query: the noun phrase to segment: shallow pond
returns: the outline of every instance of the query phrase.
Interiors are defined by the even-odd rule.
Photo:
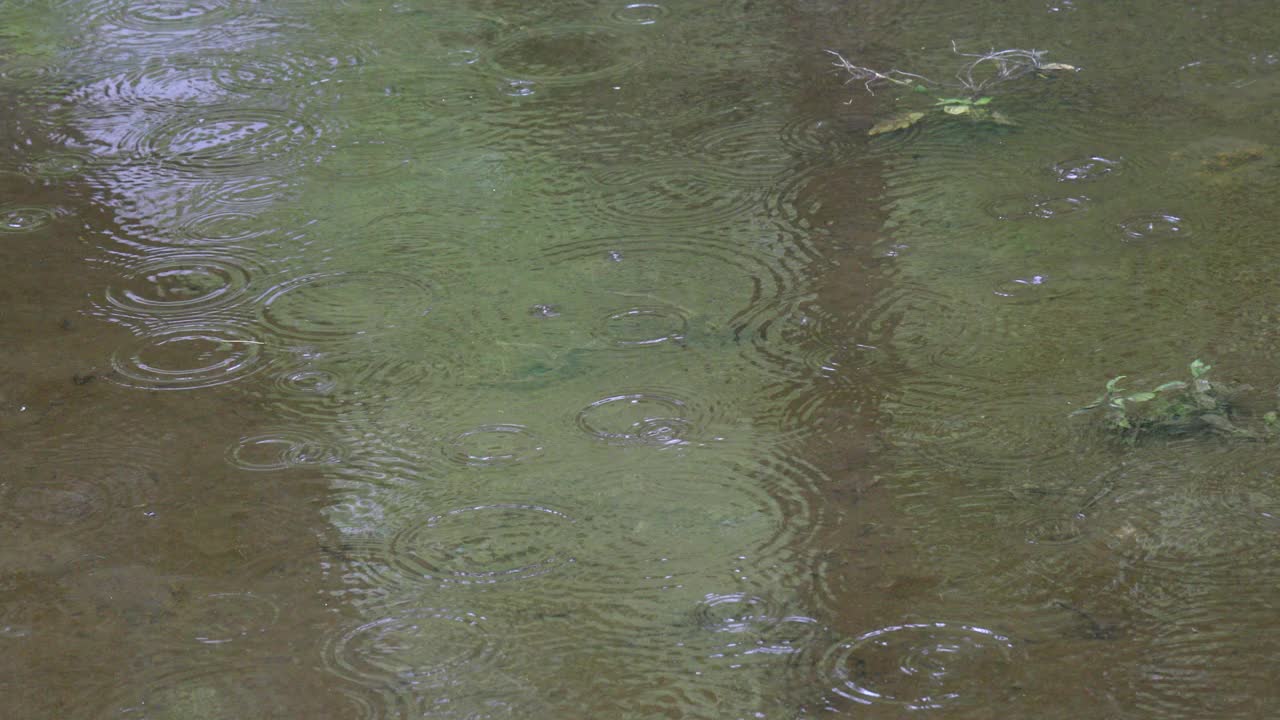
[[[14,718],[634,718],[957,717],[1267,718],[1274,715],[1280,483],[1267,413],[1280,406],[1274,228],[1280,215],[1280,12],[1266,2],[1203,7],[1162,3],[674,2],[438,3],[0,0],[0,279],[4,292],[0,386],[0,705]],[[1141,394],[1187,375],[1198,358],[1236,392],[1224,413],[1248,434],[1196,431],[1117,436],[1087,405]],[[850,75],[827,50],[884,76]]]

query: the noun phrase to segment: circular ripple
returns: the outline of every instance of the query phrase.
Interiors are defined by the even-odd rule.
[[[608,28],[562,28],[528,31],[515,36],[498,45],[491,57],[491,62],[497,72],[509,78],[546,84],[571,84],[617,76],[628,67],[638,62],[639,55],[626,52],[619,36]]]
[[[1183,218],[1173,214],[1157,212],[1130,218],[1120,223],[1118,227],[1122,235],[1126,241],[1142,242],[1167,240],[1184,237],[1191,235],[1191,229]]]
[[[515,424],[493,424],[481,426],[458,434],[447,443],[444,450],[447,458],[455,463],[471,467],[502,467],[528,461],[542,454],[543,448],[541,441],[524,426]]]
[[[1063,286],[1059,283],[1051,281],[1048,275],[1029,274],[1024,276],[1002,281],[998,281],[992,291],[995,296],[1008,299],[1002,302],[1022,304],[1039,302],[1048,299],[1059,299],[1073,294],[1075,289]]]
[[[525,579],[549,573],[574,560],[577,539],[574,520],[562,512],[543,506],[523,504],[490,504],[460,508],[429,518],[422,523],[396,534],[390,545],[390,565],[416,582],[426,581],[437,584],[479,585]]]
[[[137,122],[137,117],[119,112],[120,108],[148,108],[171,111],[181,107],[191,112],[199,105],[220,94],[218,89],[211,80],[207,66],[185,62],[175,64],[170,58],[141,62],[123,69],[113,68],[76,88],[71,97],[78,103],[91,108],[101,108],[99,119],[107,122],[130,126]],[[137,129],[129,127],[125,137],[136,138],[132,133]]]
[[[167,254],[152,259],[126,273],[118,287],[108,287],[105,297],[110,305],[129,314],[161,315],[171,317],[204,313],[229,306],[246,297],[251,275],[247,264],[240,257],[206,254]]]
[[[954,371],[965,371],[992,366],[1017,345],[1016,308],[1008,307],[995,296],[982,297],[980,302],[972,302],[964,295],[949,295],[935,291],[931,285],[902,283],[877,294],[865,312],[866,322],[881,332],[887,332],[885,325],[892,327],[892,346],[905,358],[918,358],[936,367]],[[1045,343],[1045,348],[1053,348],[1052,343]]]
[[[823,501],[816,487],[827,480],[819,470],[780,453],[778,458],[745,458],[739,462],[700,462],[690,468],[690,455],[665,454],[645,459],[644,469],[614,474],[599,512],[591,518],[593,542],[574,569],[574,586],[603,591],[611,596],[656,597],[669,590],[705,582],[709,567],[732,567],[740,580],[774,578],[811,561],[802,555],[827,520],[831,506]]]
[[[1085,196],[1048,197],[1032,195],[1030,196],[1014,196],[998,199],[986,204],[984,209],[988,215],[1000,220],[1042,219],[1046,220],[1070,216],[1087,210],[1089,198]]]
[[[121,7],[120,15],[125,25],[142,30],[161,31],[181,29],[192,29],[223,22],[244,10],[241,3],[236,0],[204,0],[200,2],[190,2],[186,0],[134,0]]]
[[[284,373],[279,376],[277,384],[286,392],[292,395],[312,397],[323,397],[331,395],[338,389],[340,382],[338,376],[327,370],[308,368],[301,368]]]
[[[269,327],[289,338],[314,340],[337,339],[400,326],[426,314],[431,293],[427,285],[411,277],[383,272],[334,272],[308,275],[292,279],[269,290],[260,298],[262,317]]]
[[[306,86],[332,74],[335,68],[335,59],[300,54],[287,49],[277,48],[282,51],[268,59],[260,58],[236,59],[218,68],[211,79],[226,91],[239,94],[257,95],[265,91],[278,94],[305,88]],[[358,61],[348,58],[348,66]]]
[[[650,25],[655,24],[665,17],[668,11],[661,4],[649,2],[637,2],[626,4],[616,8],[610,12],[610,17],[613,21],[626,25]]]
[[[464,668],[482,664],[491,652],[490,641],[483,624],[484,618],[473,614],[433,608],[416,608],[399,612],[345,631],[327,644],[324,657],[330,670],[342,677],[360,683],[369,683],[411,694],[422,686],[446,681]]]
[[[116,382],[130,387],[159,390],[180,390],[212,387],[238,381],[262,369],[265,364],[262,342],[246,329],[228,324],[199,324],[193,323],[164,329],[144,335],[115,353],[112,360]]]
[[[239,641],[267,632],[281,617],[281,607],[271,600],[249,592],[226,592],[210,594],[190,602],[184,609],[187,618],[184,627],[194,627],[194,639],[201,644],[218,645]]]
[[[43,154],[31,160],[26,166],[25,171],[43,180],[58,180],[81,175],[95,162],[91,153],[68,150],[63,150]]]
[[[382,176],[408,167],[410,163],[410,153],[407,148],[395,143],[384,141],[373,140],[369,141],[359,141],[329,147],[324,156],[317,161],[316,165],[322,173],[337,179],[364,179]]]
[[[731,180],[721,178],[718,172],[702,164],[692,165],[683,161],[663,161],[636,168],[630,167],[600,173],[596,178],[600,186],[597,197],[589,201],[589,210],[606,222],[648,227],[681,228],[706,228],[737,218],[747,218],[763,202],[764,190],[740,187]]]
[[[939,622],[895,625],[871,631],[830,651],[825,664],[837,683],[832,689],[837,696],[860,705],[895,705],[911,710],[940,710],[985,704],[1014,692],[1022,672],[1022,654],[1008,637],[979,626]]]
[[[200,215],[185,222],[179,227],[176,239],[178,243],[197,245],[224,244],[249,241],[265,235],[276,228],[263,228],[261,219],[256,213],[233,211],[216,211]]]
[[[93,479],[60,475],[34,483],[7,483],[0,486],[0,517],[5,518],[5,525],[38,528],[42,536],[67,534],[86,531],[100,525],[115,504],[109,484]]]
[[[580,429],[598,439],[613,444],[663,447],[685,445],[697,434],[698,429],[686,402],[669,394],[651,391],[635,391],[616,394],[597,400],[578,413],[576,421]]]
[[[729,593],[725,594],[708,594],[699,602],[694,611],[695,620],[701,629],[718,633],[741,633],[765,629],[781,620],[781,614],[778,608],[766,598],[746,593]]]
[[[698,157],[705,157],[716,165],[707,168],[728,179],[752,182],[767,182],[785,172],[796,160],[785,144],[780,142],[784,127],[781,122],[767,119],[750,119],[744,121],[719,125],[694,135],[688,142]]]
[[[1024,524],[1025,539],[1027,543],[1035,545],[1064,545],[1076,542],[1086,533],[1085,523],[1086,519],[1084,515],[1079,513],[1071,514],[1053,514],[1033,518]]]
[[[302,466],[331,465],[341,463],[347,455],[342,447],[293,431],[283,431],[244,437],[228,451],[228,462],[241,469],[252,471],[273,471]]]
[[[838,117],[823,115],[800,115],[784,122],[778,131],[782,144],[795,155],[811,158],[820,158],[828,161],[847,157],[862,144],[855,141],[856,135],[848,131],[846,122]]]
[[[684,340],[688,331],[688,319],[681,309],[671,306],[656,305],[634,307],[611,313],[600,324],[600,334],[617,348],[640,348],[673,343],[678,344]]]
[[[300,692],[299,687],[306,687],[308,669],[303,669],[294,663],[271,662],[205,663],[190,667],[190,660],[158,663],[165,666],[160,675],[147,679],[134,679],[129,689],[117,690],[107,701],[95,696],[90,702],[94,704],[107,703],[94,717],[128,720],[188,720],[193,718],[250,720],[280,718],[322,717],[334,713],[329,694],[312,688]],[[349,717],[355,720],[384,720],[392,715],[393,709],[382,706],[383,698],[361,697],[361,702],[351,704]],[[344,688],[330,688],[334,693],[355,700],[355,690]]]
[[[1118,159],[1112,159],[1099,155],[1091,156],[1064,161],[1055,164],[1050,168],[1057,180],[1070,183],[1091,182],[1104,178],[1120,170],[1122,166],[1122,161]]]
[[[320,136],[319,130],[305,121],[283,112],[263,109],[228,109],[193,110],[145,133],[139,142],[142,152],[174,168],[190,172],[245,172],[249,169],[282,161],[297,153],[302,148],[314,143]]]
[[[598,278],[605,291],[613,295],[630,295],[635,287],[659,284],[664,288],[662,299],[640,292],[642,297],[660,300],[670,298],[671,303],[703,307],[708,287],[716,287],[719,315],[701,319],[703,341],[727,345],[735,342],[748,325],[773,314],[792,292],[803,284],[802,268],[772,253],[765,247],[745,247],[742,243],[709,237],[659,235],[604,238],[553,246],[546,255],[550,269],[583,283],[586,278]]]
[[[936,466],[996,472],[1024,472],[1031,468],[1051,467],[1070,456],[1074,435],[1069,421],[1061,411],[1061,403],[1033,386],[1014,389],[1014,381],[1003,378],[973,380],[953,375],[935,382],[911,384],[904,395],[905,405],[886,404],[903,421],[895,424],[891,440],[905,455],[921,458]],[[991,400],[993,388],[1008,388],[1004,396]]]
[[[1224,470],[1230,463],[1195,458],[1188,461],[1151,463],[1142,466],[1134,484],[1108,497],[1108,507],[1122,510],[1109,533],[1098,535],[1097,540],[1132,567],[1151,570],[1153,585],[1171,585],[1191,582],[1228,587],[1246,577],[1260,578],[1274,575],[1278,553],[1274,538],[1280,523],[1273,511],[1280,510],[1280,494],[1274,490],[1274,474],[1255,475]],[[1238,507],[1246,512],[1231,512]]]
[[[54,209],[39,207],[5,206],[0,208],[0,233],[23,233],[36,231],[46,226],[55,220],[58,214]]]

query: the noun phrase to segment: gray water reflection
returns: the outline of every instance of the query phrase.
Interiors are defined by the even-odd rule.
[[[1129,446],[1108,442],[1069,414],[1117,373],[1158,381],[1200,355],[1259,387],[1275,386],[1268,234],[1274,214],[1274,12],[1266,4],[1209,18],[1058,3],[1005,6],[720,2],[393,5],[101,2],[0,3],[20,31],[0,33],[0,96],[5,102],[0,251],[13,258],[10,365],[0,389],[9,468],[0,483],[4,703],[20,717],[895,717],[924,709],[952,716],[1264,717],[1275,698],[1265,660],[1275,652],[1271,444],[1204,438]],[[823,48],[937,75],[957,62],[951,42],[1045,47],[1083,72],[1026,79],[994,99],[1019,121],[1013,129],[940,121],[868,140],[864,130],[903,98],[867,94],[831,72]]]

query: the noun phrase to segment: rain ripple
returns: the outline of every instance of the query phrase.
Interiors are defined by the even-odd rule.
[[[580,430],[597,439],[610,444],[661,447],[681,446],[711,439],[707,434],[708,418],[704,411],[669,392],[661,390],[636,390],[615,393],[592,402],[577,414],[576,423]]]
[[[227,248],[232,252],[167,252],[154,254],[141,264],[127,269],[116,284],[106,289],[106,302],[111,307],[102,309],[105,315],[121,314],[132,317],[198,320],[213,311],[230,308],[249,299],[248,292],[254,277],[261,274],[261,269],[247,252],[237,248]]]
[[[1093,182],[1102,179],[1120,171],[1124,165],[1123,160],[1111,159],[1101,155],[1090,155],[1085,157],[1072,159],[1056,163],[1050,168],[1058,181],[1068,183]]]
[[[32,206],[19,206],[8,205],[0,207],[0,234],[14,234],[29,233],[42,229],[55,221],[60,213],[56,208]]]
[[[486,424],[460,433],[444,444],[443,449],[447,459],[459,465],[476,468],[499,468],[529,461],[541,455],[544,450],[541,440],[524,426],[516,424]]]
[[[421,694],[447,685],[460,673],[476,673],[494,660],[494,644],[486,627],[486,619],[473,613],[442,608],[419,607],[396,609],[384,617],[343,630],[328,641],[324,651],[324,663],[327,670],[345,679],[392,693],[406,707],[416,707],[424,699]]]
[[[778,577],[779,573],[797,573],[807,563],[800,554],[827,520],[831,509],[820,502],[817,488],[827,480],[818,469],[778,452],[778,457],[698,460],[697,455],[669,460],[650,460],[643,471],[612,474],[620,480],[609,489],[608,508],[599,510],[591,521],[602,542],[585,550],[574,576],[581,586],[607,593],[626,592],[638,597],[649,597],[702,580],[713,554],[709,557],[707,548],[720,548],[721,561],[731,564],[739,580],[797,582],[796,577]]]
[[[703,163],[691,163],[681,160],[658,160],[644,165],[600,172],[595,179],[599,187],[586,210],[605,222],[627,226],[656,227],[672,230],[691,230],[721,225],[733,219],[748,219],[754,212],[760,212],[766,195],[763,189],[747,187],[723,178],[723,174]]]
[[[488,59],[493,71],[504,78],[522,80],[547,85],[568,85],[609,78],[616,78],[639,61],[640,54],[627,51],[621,37],[608,27],[560,27],[552,29],[529,30],[513,36],[499,43]]]
[[[1119,225],[1119,229],[1125,241],[1130,242],[1156,242],[1185,237],[1192,235],[1192,229],[1182,217],[1169,213],[1157,212],[1149,214],[1132,217],[1123,221]]]
[[[259,298],[262,318],[268,328],[292,341],[315,341],[348,339],[375,331],[404,327],[427,313],[432,292],[427,284],[409,276],[384,272],[326,272],[293,278],[270,289]]]
[[[190,667],[176,669],[159,658],[151,658],[156,664],[165,666],[166,670],[150,677],[144,676],[130,690],[120,689],[107,701],[94,697],[91,704],[105,703],[93,717],[118,718],[124,720],[184,718],[235,718],[245,720],[292,717],[325,717],[333,712],[327,692],[299,692],[300,672],[296,664],[254,660],[235,662],[213,661]],[[350,700],[352,714],[343,716],[358,720],[386,720],[386,707],[351,688],[327,688]]]
[[[611,312],[599,324],[599,335],[614,346],[621,349],[644,348],[667,344],[681,344],[687,336],[689,321],[683,309],[669,305],[648,305],[631,307]]]
[[[708,285],[724,288],[717,300],[717,309],[723,311],[724,317],[700,318],[696,335],[691,327],[685,340],[736,348],[739,337],[753,325],[775,316],[803,281],[801,264],[773,255],[767,246],[744,245],[731,238],[696,236],[675,237],[658,235],[603,238],[561,244],[550,247],[544,256],[551,268],[562,274],[572,273],[584,283],[596,278],[597,289],[616,295],[638,294],[650,300],[671,298],[652,314],[625,315],[640,307],[621,308],[605,322],[621,331],[629,322],[664,315],[674,330],[683,324],[675,315],[695,319],[678,300],[689,297],[688,305],[701,307]],[[636,290],[657,284],[658,288],[647,294]],[[653,297],[660,292],[664,298]]]
[[[496,503],[460,507],[428,518],[394,534],[387,550],[387,560],[391,568],[412,583],[437,587],[493,584],[524,580],[554,572],[576,559],[581,533],[572,517],[554,508],[523,503]]]
[[[652,25],[662,21],[669,11],[662,4],[651,2],[634,2],[622,5],[611,10],[609,16],[614,22],[624,25],[639,25],[643,26]]]
[[[133,140],[142,159],[156,160],[170,167],[186,172],[240,174],[271,166],[298,167],[305,163],[299,157],[303,149],[316,144],[321,135],[321,129],[286,112],[266,109],[234,108],[200,108],[177,116],[161,124],[141,130],[142,135]]]
[[[100,537],[103,526],[125,519],[128,510],[146,502],[155,488],[156,478],[143,463],[152,458],[134,458],[134,464],[122,464],[118,456],[99,448],[70,446],[65,443],[43,453],[42,462],[30,472],[13,475],[10,480],[0,484],[0,520],[10,531],[33,540],[82,535]]]
[[[976,625],[944,622],[918,622],[887,626],[865,633],[828,651],[822,663],[826,672],[834,681],[830,703],[851,710],[859,706],[891,705],[909,711],[939,710],[944,711],[976,706],[997,707],[1019,695],[1026,670],[1025,652],[1008,637],[990,629]]]
[[[239,381],[263,369],[267,360],[262,341],[250,329],[231,322],[195,322],[168,326],[147,332],[113,354],[113,381],[129,387],[154,390],[183,390],[213,387]]]
[[[348,454],[347,449],[343,446],[298,430],[277,431],[244,437],[229,449],[227,458],[231,465],[244,470],[259,472],[282,470],[302,466],[332,465],[341,464]]]

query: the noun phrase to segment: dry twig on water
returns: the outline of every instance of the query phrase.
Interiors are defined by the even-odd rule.
[[[1019,49],[992,50],[985,53],[964,53],[959,50],[957,45],[953,40],[952,47],[956,55],[974,59],[964,65],[956,74],[958,86],[972,94],[977,95],[995,85],[1020,78],[1028,74],[1041,70],[1076,70],[1073,66],[1057,63],[1044,63],[1043,58],[1047,51]],[[862,81],[867,91],[874,96],[874,86],[883,82],[905,87],[917,84],[936,86],[940,84],[924,76],[896,69],[882,72],[869,67],[855,65],[837,51],[825,50],[837,59],[833,65],[846,71],[850,76],[847,82]],[[989,67],[989,74],[983,74]]]
[[[937,83],[923,76],[894,69],[882,73],[869,67],[855,66],[838,52],[831,50],[825,51],[838,59],[832,65],[843,69],[849,73],[850,77],[847,82],[858,80],[864,81],[864,86],[869,93],[874,95],[873,85],[882,81],[902,86],[909,86],[914,81],[926,83],[932,85]]]

